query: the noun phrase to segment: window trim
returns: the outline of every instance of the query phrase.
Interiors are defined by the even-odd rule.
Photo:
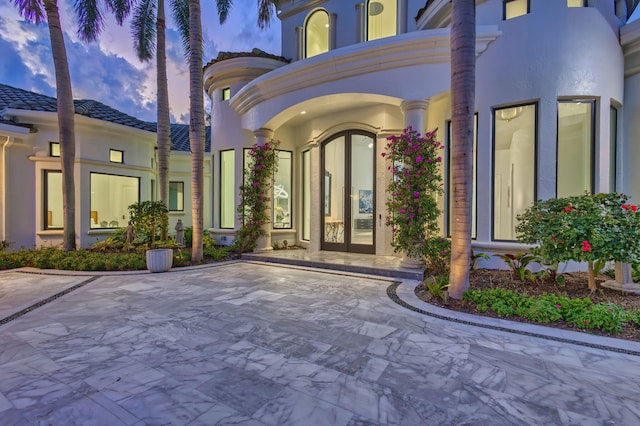
[[[620,113],[620,108],[613,101],[610,105],[610,131],[609,150],[610,154],[609,169],[609,192],[616,192],[618,184],[617,169],[618,165],[619,137]],[[615,121],[612,120],[614,113],[615,115]]]
[[[231,95],[231,88],[228,86],[226,87],[221,88],[220,95],[220,100],[223,101],[227,101],[230,99]]]
[[[310,241],[311,237],[311,230],[312,226],[311,219],[311,214],[309,217],[309,233],[308,238],[305,238],[305,222],[306,214],[305,203],[306,197],[311,197],[310,193],[307,194],[305,190],[305,174],[307,171],[305,165],[305,155],[309,155],[309,165],[311,165],[311,149],[307,149],[301,152],[301,166],[302,176],[301,180],[302,186],[302,204],[301,213],[302,211],[301,222],[302,222],[300,235],[302,241]],[[308,170],[309,174],[309,179],[311,182],[311,170]]]
[[[110,148],[109,153],[109,162],[112,163],[120,164],[124,164],[124,151]],[[116,161],[112,158],[114,154],[120,154],[120,161]]]
[[[568,4],[569,0],[567,0],[567,7],[570,8],[587,7],[588,7],[588,1],[586,0],[582,0],[582,5],[580,6],[571,6]]]
[[[596,179],[595,172],[596,161],[595,157],[596,153],[595,149],[596,141],[596,123],[595,123],[597,115],[596,113],[597,103],[595,98],[558,98],[556,105],[556,150],[555,189],[555,193],[556,199],[558,194],[558,185],[559,153],[559,121],[560,121],[558,104],[563,103],[591,103],[591,136],[590,159],[590,166],[591,170],[590,177],[590,193],[595,194],[595,183]]]
[[[526,0],[527,5],[527,9],[525,14],[507,18],[507,4],[519,0],[503,0],[503,21],[505,21],[517,18],[521,16],[524,16],[530,13],[530,0]]]
[[[306,59],[311,58],[308,55],[308,23],[314,14],[322,12],[326,15],[327,19],[327,24],[330,26],[330,16],[327,10],[321,8],[317,8],[309,13],[306,17],[304,22],[303,31],[303,58]],[[327,50],[312,56],[311,57],[330,51],[331,28],[329,27],[327,33]]]
[[[49,156],[52,157],[60,157],[60,143],[58,142],[49,141]],[[54,153],[54,152],[57,147],[57,154]]]
[[[285,150],[277,149],[276,153],[278,160],[278,169],[280,169],[279,163],[280,159],[278,155],[281,152],[286,152],[290,153],[290,160],[289,177],[291,188],[290,192],[289,197],[291,201],[289,203],[291,207],[289,214],[289,227],[283,227],[275,228],[275,197],[272,197],[272,219],[272,227],[271,225],[272,230],[293,229],[293,212],[294,200],[292,192],[293,192],[294,180],[293,172],[294,154],[293,150]],[[275,186],[275,170],[274,172],[273,181]]]
[[[138,195],[137,202],[141,201],[140,196],[141,198],[141,177],[137,176],[126,175],[122,175],[113,173],[106,173],[94,171],[90,171],[89,176],[89,203],[90,211],[92,210],[91,206],[92,196],[91,198],[92,185],[92,181],[91,176],[95,174],[97,175],[110,176],[129,178],[136,179],[138,184],[137,191]],[[102,227],[90,228],[91,230],[110,229],[117,229],[122,226],[116,227],[105,227],[107,228]]]
[[[63,230],[64,226],[59,227],[53,226],[49,226],[48,221],[48,210],[49,181],[48,176],[54,173],[62,175],[62,171],[58,169],[43,169],[43,221],[42,219],[43,224],[42,229],[45,230]],[[61,190],[61,197],[62,195],[62,187]]]
[[[185,190],[184,192],[185,185],[184,181],[169,181],[169,202],[168,211],[171,212],[184,212],[184,198]],[[171,209],[171,185],[173,184],[180,184],[182,187],[182,208]],[[177,200],[176,199],[176,204],[178,204]]]
[[[518,103],[496,106],[491,107],[492,127],[491,154],[491,195],[490,199],[491,205],[491,241],[502,242],[514,242],[514,240],[499,239],[495,238],[495,166],[496,162],[495,155],[496,151],[495,147],[496,143],[496,113],[498,110],[535,105],[534,118],[534,165],[533,188],[533,201],[538,199],[538,193],[539,141],[539,114],[540,100],[534,101],[526,101]]]
[[[231,227],[223,227],[222,218],[223,207],[222,196],[222,189],[223,159],[225,152],[234,152],[234,180],[235,178],[235,149],[226,149],[219,151],[219,178],[218,187],[219,191],[218,196],[218,213],[220,229],[235,229],[235,215],[234,218],[234,225]],[[244,159],[243,161],[243,171],[244,169]],[[234,213],[235,211],[235,205],[234,207]]]

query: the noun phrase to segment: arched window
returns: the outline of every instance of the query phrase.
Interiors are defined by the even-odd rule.
[[[309,58],[319,54],[327,52],[329,49],[329,17],[327,12],[323,10],[316,10],[310,14],[306,22],[305,29],[305,57]]]
[[[367,40],[372,40],[397,35],[397,0],[369,0],[367,3]]]

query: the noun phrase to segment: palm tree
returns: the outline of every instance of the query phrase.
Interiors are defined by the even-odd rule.
[[[57,112],[59,131],[60,155],[63,189],[63,250],[70,251],[76,249],[75,216],[75,191],[74,174],[75,152],[75,123],[73,97],[67,57],[63,34],[60,22],[57,0],[14,0],[14,4],[25,19],[38,25],[46,20],[48,24],[56,81]]]
[[[451,49],[451,86],[452,132],[451,156],[452,160],[452,180],[453,214],[451,238],[451,264],[448,293],[452,298],[460,299],[469,285],[469,267],[471,251],[472,195],[473,120],[475,104],[475,40],[476,36],[475,19],[475,0],[457,0],[452,3]]]
[[[169,164],[171,140],[171,134],[166,59],[165,10],[164,0],[142,0],[137,3],[131,26],[134,44],[138,58],[146,62],[153,58],[154,48],[153,42],[155,41],[157,88],[157,137],[158,159],[158,173],[160,201],[169,206]],[[181,34],[188,34],[188,3],[183,0],[171,0],[170,4]],[[164,228],[162,238],[166,238],[166,230]]]

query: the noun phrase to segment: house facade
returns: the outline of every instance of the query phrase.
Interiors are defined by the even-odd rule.
[[[437,138],[445,144],[443,168],[445,196],[441,199],[443,235],[450,235],[449,146],[451,138],[450,59],[449,36],[452,3],[448,0],[288,0],[279,2],[278,17],[282,24],[282,57],[258,51],[221,55],[204,67],[205,88],[212,101],[212,154],[215,159],[213,233],[221,244],[229,243],[240,224],[236,214],[247,149],[256,141],[279,140],[279,164],[271,208],[274,222],[268,228],[272,242],[288,241],[311,249],[392,255],[391,232],[385,225],[385,189],[391,176],[383,154],[387,138],[411,127],[421,133],[437,130]],[[640,201],[640,122],[636,118],[640,112],[640,22],[626,23],[638,1],[592,0],[477,0],[476,90],[473,199],[473,249],[487,252],[523,249],[515,240],[516,216],[536,200],[614,190],[630,194],[635,203]]]
[[[76,245],[85,248],[111,235],[116,228],[126,227],[129,217],[128,206],[139,201],[156,199],[157,183],[156,124],[144,122],[93,100],[75,100],[75,123],[76,157],[75,161]],[[58,244],[62,243],[62,186],[56,100],[50,97],[0,84],[0,240],[10,244],[9,249],[13,250]],[[173,124],[172,129],[172,142],[170,158],[170,231],[180,218],[188,226],[191,222],[191,163],[187,125]],[[208,154],[205,163],[205,192],[211,192],[212,159]],[[210,197],[204,202],[205,226],[212,226],[212,206]],[[208,137],[205,151],[209,152],[210,142]]]

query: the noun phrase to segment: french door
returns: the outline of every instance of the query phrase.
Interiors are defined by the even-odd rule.
[[[374,240],[375,234],[375,135],[360,131],[347,131],[336,134],[323,143],[321,148],[322,174],[321,184],[322,196],[321,249],[324,250],[375,254]]]

